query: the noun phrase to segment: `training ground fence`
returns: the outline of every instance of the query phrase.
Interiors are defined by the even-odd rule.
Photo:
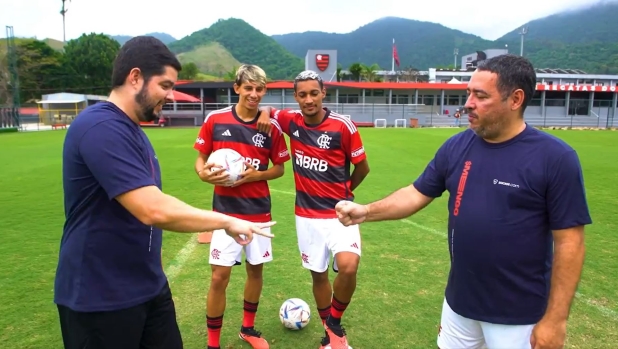
[[[359,127],[396,128],[427,127],[464,127],[468,125],[467,116],[464,112],[458,120],[454,116],[455,107],[417,104],[363,104],[325,103],[324,106],[354,121]],[[591,108],[586,115],[566,115],[570,113],[564,108],[556,107],[530,107],[526,110],[525,119],[528,124],[538,127],[555,128],[590,128],[601,129],[618,128],[618,120],[615,116],[615,108]],[[75,104],[64,106],[53,105],[49,108],[38,107],[21,109],[22,113],[17,113],[15,108],[0,108],[0,127],[17,127],[23,131],[41,130],[66,129],[85,106]],[[141,123],[146,127],[195,127],[201,125],[206,115],[211,111],[228,107],[229,103],[171,103],[165,106],[160,118],[150,123]],[[262,103],[261,106],[271,106],[278,109],[298,109],[298,103]]]

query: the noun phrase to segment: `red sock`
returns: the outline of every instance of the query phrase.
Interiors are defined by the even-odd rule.
[[[220,339],[221,329],[223,321],[223,315],[217,317],[207,317],[208,342],[207,347],[220,348]]]
[[[331,312],[331,307],[330,305],[322,309],[318,308],[318,312],[321,319],[323,325],[330,314]]]
[[[330,314],[331,318],[336,322],[334,323],[338,323],[340,322],[344,312],[346,309],[349,303],[344,303],[336,299],[337,298],[333,295],[331,307],[331,312]]]
[[[244,312],[243,321],[243,327],[248,328],[254,327],[255,319],[258,307],[259,302],[255,303],[247,302],[249,301],[244,300],[244,304],[243,308]]]

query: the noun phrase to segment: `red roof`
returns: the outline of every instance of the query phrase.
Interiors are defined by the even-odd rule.
[[[175,90],[173,90],[173,97],[176,102],[194,102],[192,103],[200,102],[200,99],[182,92]]]
[[[398,82],[324,82],[325,87],[340,87],[371,90],[380,89],[407,90],[414,89],[437,90],[465,90],[467,87],[467,83],[454,83]],[[589,92],[593,91],[598,92],[607,92],[618,93],[618,87],[614,86],[571,85],[554,85],[536,84],[536,90],[541,91],[562,91]],[[268,89],[293,89],[293,82],[283,81],[279,81],[266,84]]]
[[[343,87],[363,89],[433,89],[456,90],[462,90],[466,89],[467,85],[466,83],[453,84],[447,83],[438,83],[416,82],[344,82],[329,82],[328,85],[334,87]]]
[[[270,89],[293,89],[293,82],[285,81],[277,81],[275,82],[267,83],[267,88]]]
[[[456,90],[462,90],[466,89],[467,84],[463,83],[459,84],[437,83],[426,83],[406,82],[402,83],[392,82],[324,82],[326,87],[341,87],[361,89],[402,89],[406,90],[411,89],[433,89]],[[272,89],[293,89],[293,82],[285,81],[278,81],[276,82],[267,83],[267,88]]]
[[[436,90],[465,90],[467,87],[467,83],[439,83],[417,82],[324,82],[325,86],[331,88],[341,87],[348,88],[374,90],[378,89],[409,90],[415,89]],[[568,91],[583,92],[607,92],[618,93],[618,87],[614,86],[569,85],[552,85],[536,84],[536,90],[541,91],[560,91],[564,92]],[[268,89],[293,89],[293,82],[289,81],[274,81],[266,84]],[[181,84],[192,82],[184,80]]]
[[[20,112],[21,115],[30,115],[39,114],[39,110],[38,107],[21,107],[19,112]]]

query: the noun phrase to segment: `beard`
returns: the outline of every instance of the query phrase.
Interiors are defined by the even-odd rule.
[[[145,84],[140,91],[135,97],[135,101],[139,107],[136,112],[138,119],[142,122],[151,122],[155,120],[159,115],[159,113],[155,113],[155,108],[161,103],[153,100],[153,98],[149,96]]]
[[[500,113],[494,113],[496,114],[487,115],[482,118],[478,118],[478,125],[469,127],[474,131],[476,135],[484,139],[488,140],[492,140],[500,137],[507,123],[505,119],[505,116]],[[472,114],[477,117],[479,115]]]

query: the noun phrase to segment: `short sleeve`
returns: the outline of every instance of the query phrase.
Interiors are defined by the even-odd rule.
[[[441,196],[446,189],[446,180],[448,168],[448,147],[449,141],[447,141],[439,148],[434,157],[425,168],[423,172],[413,183],[414,187],[422,194],[428,197],[436,198]]]
[[[550,230],[558,230],[590,224],[592,223],[587,202],[582,171],[578,157],[575,151],[571,150],[560,157],[549,170],[548,183],[546,197],[546,203],[549,216]]]
[[[294,113],[288,110],[280,110],[273,108],[271,110],[271,118],[275,119],[279,124],[283,132],[289,136],[290,130],[290,125],[295,115]]]
[[[271,149],[270,158],[271,162],[275,165],[283,164],[291,159],[288,149],[287,144],[283,135],[281,127],[276,119],[271,119],[271,123],[273,124],[274,130],[272,134],[272,145]]]
[[[194,144],[194,149],[198,150],[200,153],[208,155],[212,152],[213,147],[212,136],[212,131],[213,129],[212,124],[212,120],[209,114],[205,120],[201,127],[196,140]]]
[[[156,186],[154,175],[154,170],[151,166],[146,164],[147,157],[144,153],[148,151],[142,141],[142,137],[134,132],[129,125],[117,120],[108,120],[97,124],[85,133],[79,144],[79,153],[84,162],[111,200],[124,193],[146,186]]]
[[[343,137],[343,147],[346,154],[349,158],[351,163],[355,165],[361,162],[367,158],[361,137],[357,127],[351,120],[347,119],[344,120]]]

